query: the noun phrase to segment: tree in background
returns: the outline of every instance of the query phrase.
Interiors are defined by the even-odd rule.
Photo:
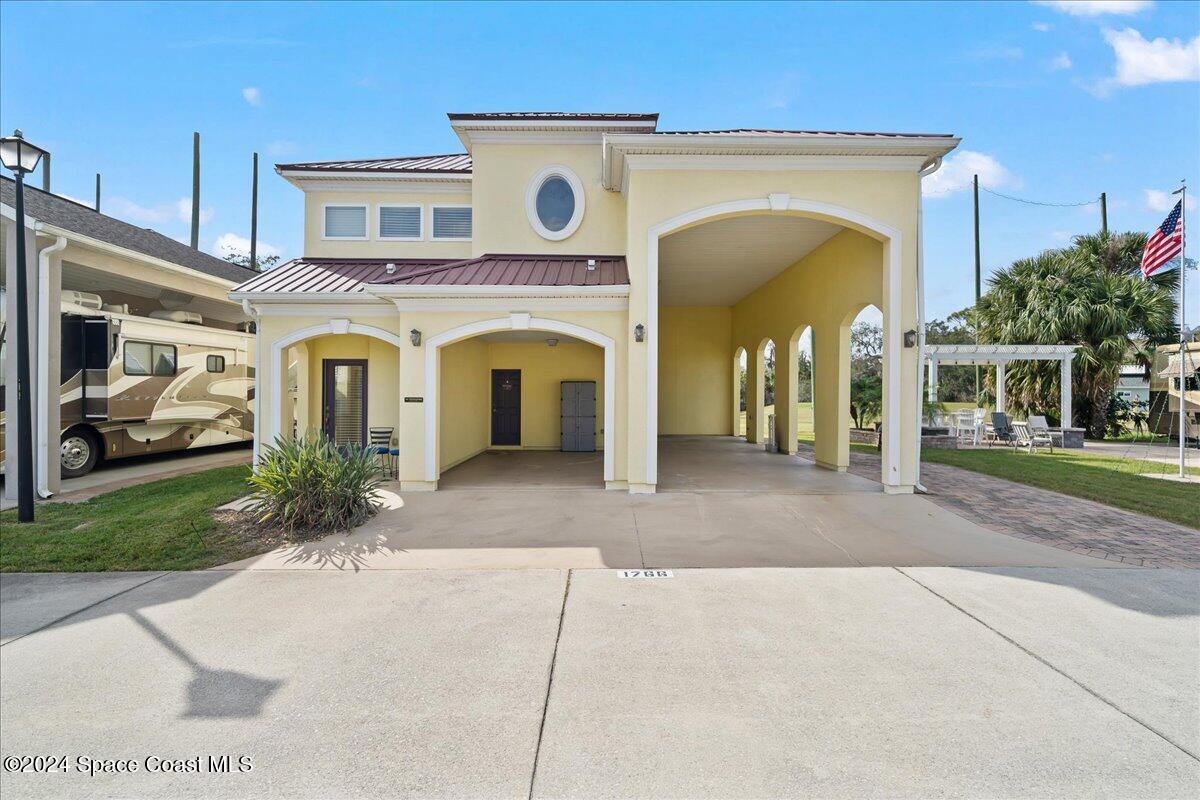
[[[812,361],[808,353],[804,350],[800,350],[798,354],[797,367],[797,402],[813,402],[812,372],[813,368]]]
[[[1179,275],[1175,270],[1161,272],[1146,282],[1141,279],[1140,262],[1147,236],[1141,233],[1093,234],[1076,237],[1070,247],[1021,260],[994,274],[973,315],[983,342],[1002,344],[1069,344],[1078,346],[1073,364],[1074,416],[1091,437],[1103,437],[1107,426],[1109,408],[1122,363],[1132,358],[1144,361],[1155,345],[1177,340],[1174,293]],[[1057,362],[1014,362],[1008,366],[1007,395],[1012,408],[1028,413],[1052,412],[1057,407],[1059,372]]]
[[[249,254],[230,252],[224,256],[224,260],[242,267],[253,268],[251,264]],[[257,258],[257,270],[264,271],[277,263],[280,259],[280,255],[270,255]]]
[[[975,367],[962,365],[945,365],[938,368],[938,402],[976,402],[975,385]],[[934,320],[926,324],[926,344],[975,344],[975,332],[969,318],[970,309],[964,309],[948,316],[946,320]]]
[[[851,357],[850,412],[856,428],[866,428],[880,417],[882,406],[882,362],[883,334],[881,325],[869,322],[859,322],[851,326]]]

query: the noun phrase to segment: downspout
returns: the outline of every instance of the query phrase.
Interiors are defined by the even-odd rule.
[[[36,481],[38,495],[43,499],[51,496],[48,483],[50,443],[48,409],[52,395],[59,394],[51,385],[49,371],[50,309],[49,304],[50,274],[50,255],[64,250],[68,240],[63,236],[57,236],[54,244],[40,250],[38,259],[37,384],[40,407],[37,419],[37,437],[38,451]],[[61,404],[61,399],[56,397],[52,400]]]
[[[242,298],[241,303],[243,312],[255,322],[255,379],[254,383],[255,391],[255,409],[253,427],[252,467],[256,469],[259,463],[260,447],[260,422],[262,414],[261,401],[261,340],[260,334],[261,316],[248,299]]]
[[[917,246],[917,308],[918,360],[916,382],[916,392],[917,396],[916,409],[917,424],[916,429],[916,457],[914,489],[918,492],[926,495],[928,491],[921,482],[922,435],[924,392],[925,351],[926,343],[923,279],[923,202],[921,183],[923,178],[936,172],[942,164],[943,156],[936,156],[918,172],[918,208],[917,221],[918,225]]]

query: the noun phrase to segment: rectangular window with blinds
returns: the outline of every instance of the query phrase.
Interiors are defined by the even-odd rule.
[[[432,239],[437,240],[468,241],[472,238],[472,208],[468,206],[432,206]]]
[[[380,205],[378,209],[378,238],[388,240],[419,241],[422,237],[422,206],[418,205]]]
[[[331,204],[324,206],[324,228],[323,237],[327,239],[348,239],[363,240],[367,239],[367,205],[337,205]]]

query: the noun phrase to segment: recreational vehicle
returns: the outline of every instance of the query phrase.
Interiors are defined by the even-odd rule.
[[[253,432],[254,337],[249,333],[206,326],[198,313],[180,310],[152,311],[149,316],[130,315],[124,306],[105,305],[97,294],[64,291],[60,317],[61,341],[60,351],[61,471],[64,478],[86,475],[99,461],[252,440]],[[5,409],[0,408],[0,464],[5,446]],[[0,359],[11,357],[7,336]]]

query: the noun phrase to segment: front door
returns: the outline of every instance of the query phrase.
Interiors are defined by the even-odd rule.
[[[367,426],[367,361],[363,359],[324,359],[323,364],[323,408],[322,427],[325,436],[339,446],[351,444],[365,445]]]
[[[491,441],[492,445],[520,445],[521,439],[521,370],[492,370],[492,422]]]

